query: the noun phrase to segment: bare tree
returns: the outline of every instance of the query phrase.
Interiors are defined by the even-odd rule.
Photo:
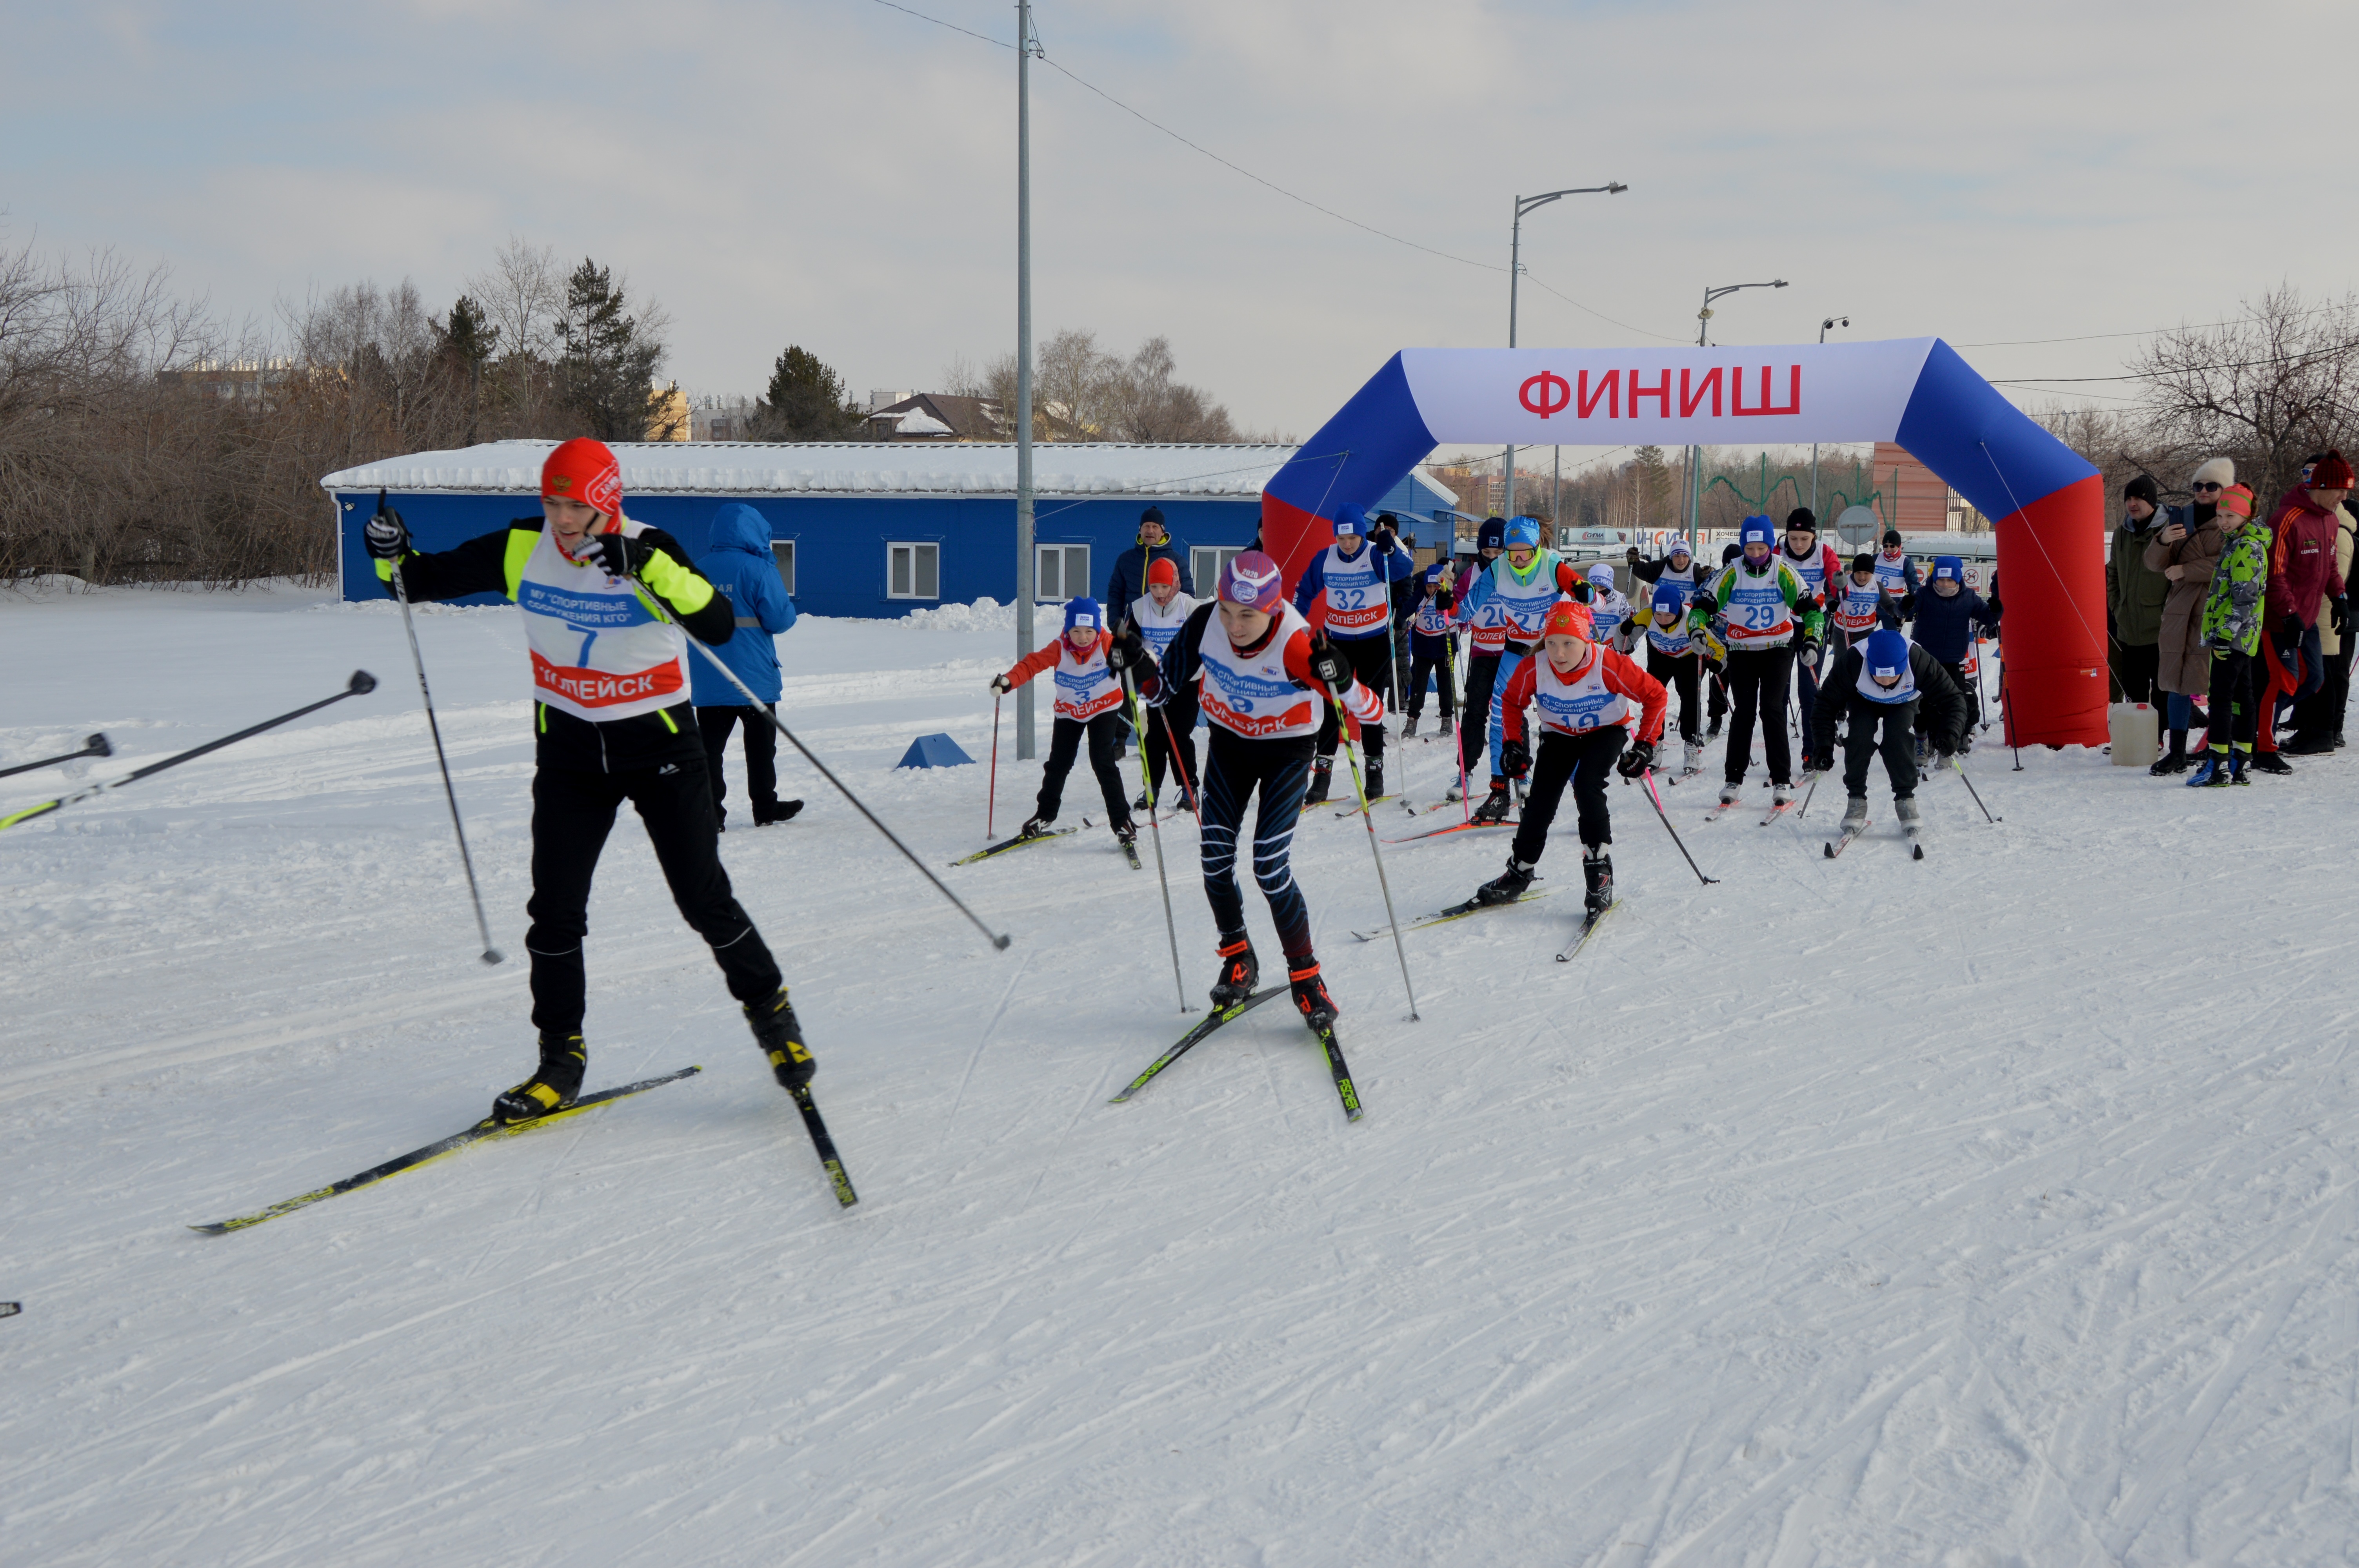
[[[512,236],[496,254],[492,267],[465,280],[467,295],[480,305],[507,352],[546,359],[552,356],[558,346],[566,297],[565,269],[559,265],[553,246],[534,247],[519,236]]]
[[[2222,326],[2185,329],[2161,335],[2134,356],[2128,368],[2143,381],[2142,407],[2147,442],[2162,449],[2233,457],[2241,480],[2252,484],[2264,508],[2294,481],[2302,458],[2312,451],[2349,442],[2354,429],[2354,403],[2359,403],[2359,295],[2308,308],[2296,289],[2281,287],[2243,306],[2239,318]]]

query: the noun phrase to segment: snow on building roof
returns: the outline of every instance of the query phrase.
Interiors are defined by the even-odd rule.
[[[1016,489],[1014,443],[951,442],[748,443],[612,443],[621,467],[625,495],[1010,495]],[[1040,495],[1131,495],[1245,499],[1258,496],[1265,483],[1298,448],[1274,444],[1162,445],[1053,442],[1033,447],[1034,490]],[[516,440],[406,455],[332,473],[320,482],[327,490],[534,494],[552,441]]]

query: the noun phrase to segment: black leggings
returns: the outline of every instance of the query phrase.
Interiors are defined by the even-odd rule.
[[[777,807],[776,762],[777,733],[767,716],[775,711],[774,704],[758,708],[744,706],[699,707],[695,712],[706,755],[717,819],[725,820],[725,783],[723,764],[732,727],[742,721],[749,796],[753,815],[758,821]]]
[[[1210,732],[1201,805],[1201,864],[1208,901],[1223,946],[1245,935],[1242,896],[1234,874],[1239,833],[1247,799],[1258,785],[1260,795],[1253,848],[1255,877],[1265,895],[1290,968],[1300,969],[1312,955],[1309,911],[1290,870],[1290,847],[1307,789],[1313,749],[1310,736],[1279,740],[1247,740],[1215,724]]]
[[[1741,784],[1749,762],[1756,712],[1760,716],[1771,781],[1777,785],[1790,784],[1793,773],[1785,712],[1794,649],[1783,646],[1759,649],[1731,649],[1726,659],[1732,711],[1729,723],[1724,777],[1726,784]]]
[[[1701,656],[1692,652],[1680,655],[1668,654],[1650,644],[1647,651],[1647,673],[1654,678],[1675,687],[1680,699],[1679,731],[1683,741],[1700,745],[1702,738],[1703,718],[1699,709],[1699,688]]]
[[[1158,806],[1167,805],[1163,787],[1172,760],[1176,755],[1180,775],[1174,785],[1181,796],[1180,805],[1191,805],[1198,788],[1197,755],[1192,732],[1197,721],[1197,710],[1191,701],[1183,706],[1179,703],[1146,709],[1149,729],[1142,752],[1151,787],[1150,793]]]
[[[1893,704],[1877,703],[1856,697],[1849,707],[1850,722],[1844,739],[1844,781],[1848,796],[1864,799],[1869,762],[1881,751],[1896,800],[1912,799],[1919,776],[1915,758],[1914,733],[1919,698]],[[1877,738],[1879,719],[1883,727],[1880,745]]]
[[[1463,710],[1470,719],[1460,728],[1461,761],[1471,785],[1484,776],[1478,766],[1488,746],[1487,720],[1502,654],[1477,653],[1468,659],[1467,683]]]
[[[1417,653],[1411,656],[1406,706],[1407,712],[1412,719],[1422,714],[1428,680],[1431,678],[1438,688],[1440,717],[1445,720],[1452,719],[1456,712],[1456,699],[1450,661],[1446,654],[1437,654],[1431,657]]]
[[[1621,724],[1610,724],[1577,737],[1551,730],[1543,731],[1514,845],[1515,859],[1525,865],[1536,864],[1545,848],[1546,837],[1568,782],[1571,784],[1577,808],[1580,840],[1586,846],[1596,847],[1612,842],[1606,791],[1613,765],[1624,748],[1627,732]]]
[[[718,827],[701,754],[692,753],[661,772],[647,769],[604,773],[541,767],[533,778],[532,895],[527,906],[533,1022],[543,1033],[570,1034],[582,1030],[586,987],[582,945],[587,931],[586,907],[594,870],[621,802],[628,798],[637,811],[679,910],[712,947],[733,998],[754,1003],[772,997],[783,982],[774,958],[735,898],[717,852]]]
[[[1059,813],[1064,784],[1079,752],[1084,730],[1088,734],[1090,763],[1101,788],[1110,824],[1118,825],[1129,821],[1129,811],[1117,765],[1128,723],[1126,713],[1119,708],[1099,714],[1085,723],[1060,716],[1053,723],[1051,750],[1045,764],[1035,813],[1044,822],[1054,822]]]
[[[2234,747],[2250,752],[2257,733],[2258,708],[2256,676],[2261,661],[2257,655],[2214,648],[2212,653],[2209,694],[2209,738],[2212,748]],[[2225,752],[2215,751],[2214,756],[2225,761]]]

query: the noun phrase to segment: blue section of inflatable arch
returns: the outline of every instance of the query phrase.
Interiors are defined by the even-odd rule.
[[[1332,520],[1334,507],[1350,500],[1370,504],[1396,486],[1437,445],[1418,409],[1397,352],[1273,476],[1266,493],[1306,513]]]
[[[2097,470],[2007,401],[1944,341],[1935,341],[1908,402],[1896,438],[1897,443],[1956,490],[1987,518],[2005,518],[2097,473]]]

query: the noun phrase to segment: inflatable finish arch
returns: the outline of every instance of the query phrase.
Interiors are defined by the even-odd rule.
[[[2108,691],[2103,635],[2103,492],[2097,470],[2011,405],[1938,338],[1818,345],[1589,350],[1401,350],[1271,478],[1264,492],[1263,542],[1292,584],[1315,552],[1330,544],[1337,508],[1374,503],[1442,443],[1614,446],[1752,445],[1896,440],[1995,523],[2006,612],[2003,633],[2010,743],[2104,743]]]

